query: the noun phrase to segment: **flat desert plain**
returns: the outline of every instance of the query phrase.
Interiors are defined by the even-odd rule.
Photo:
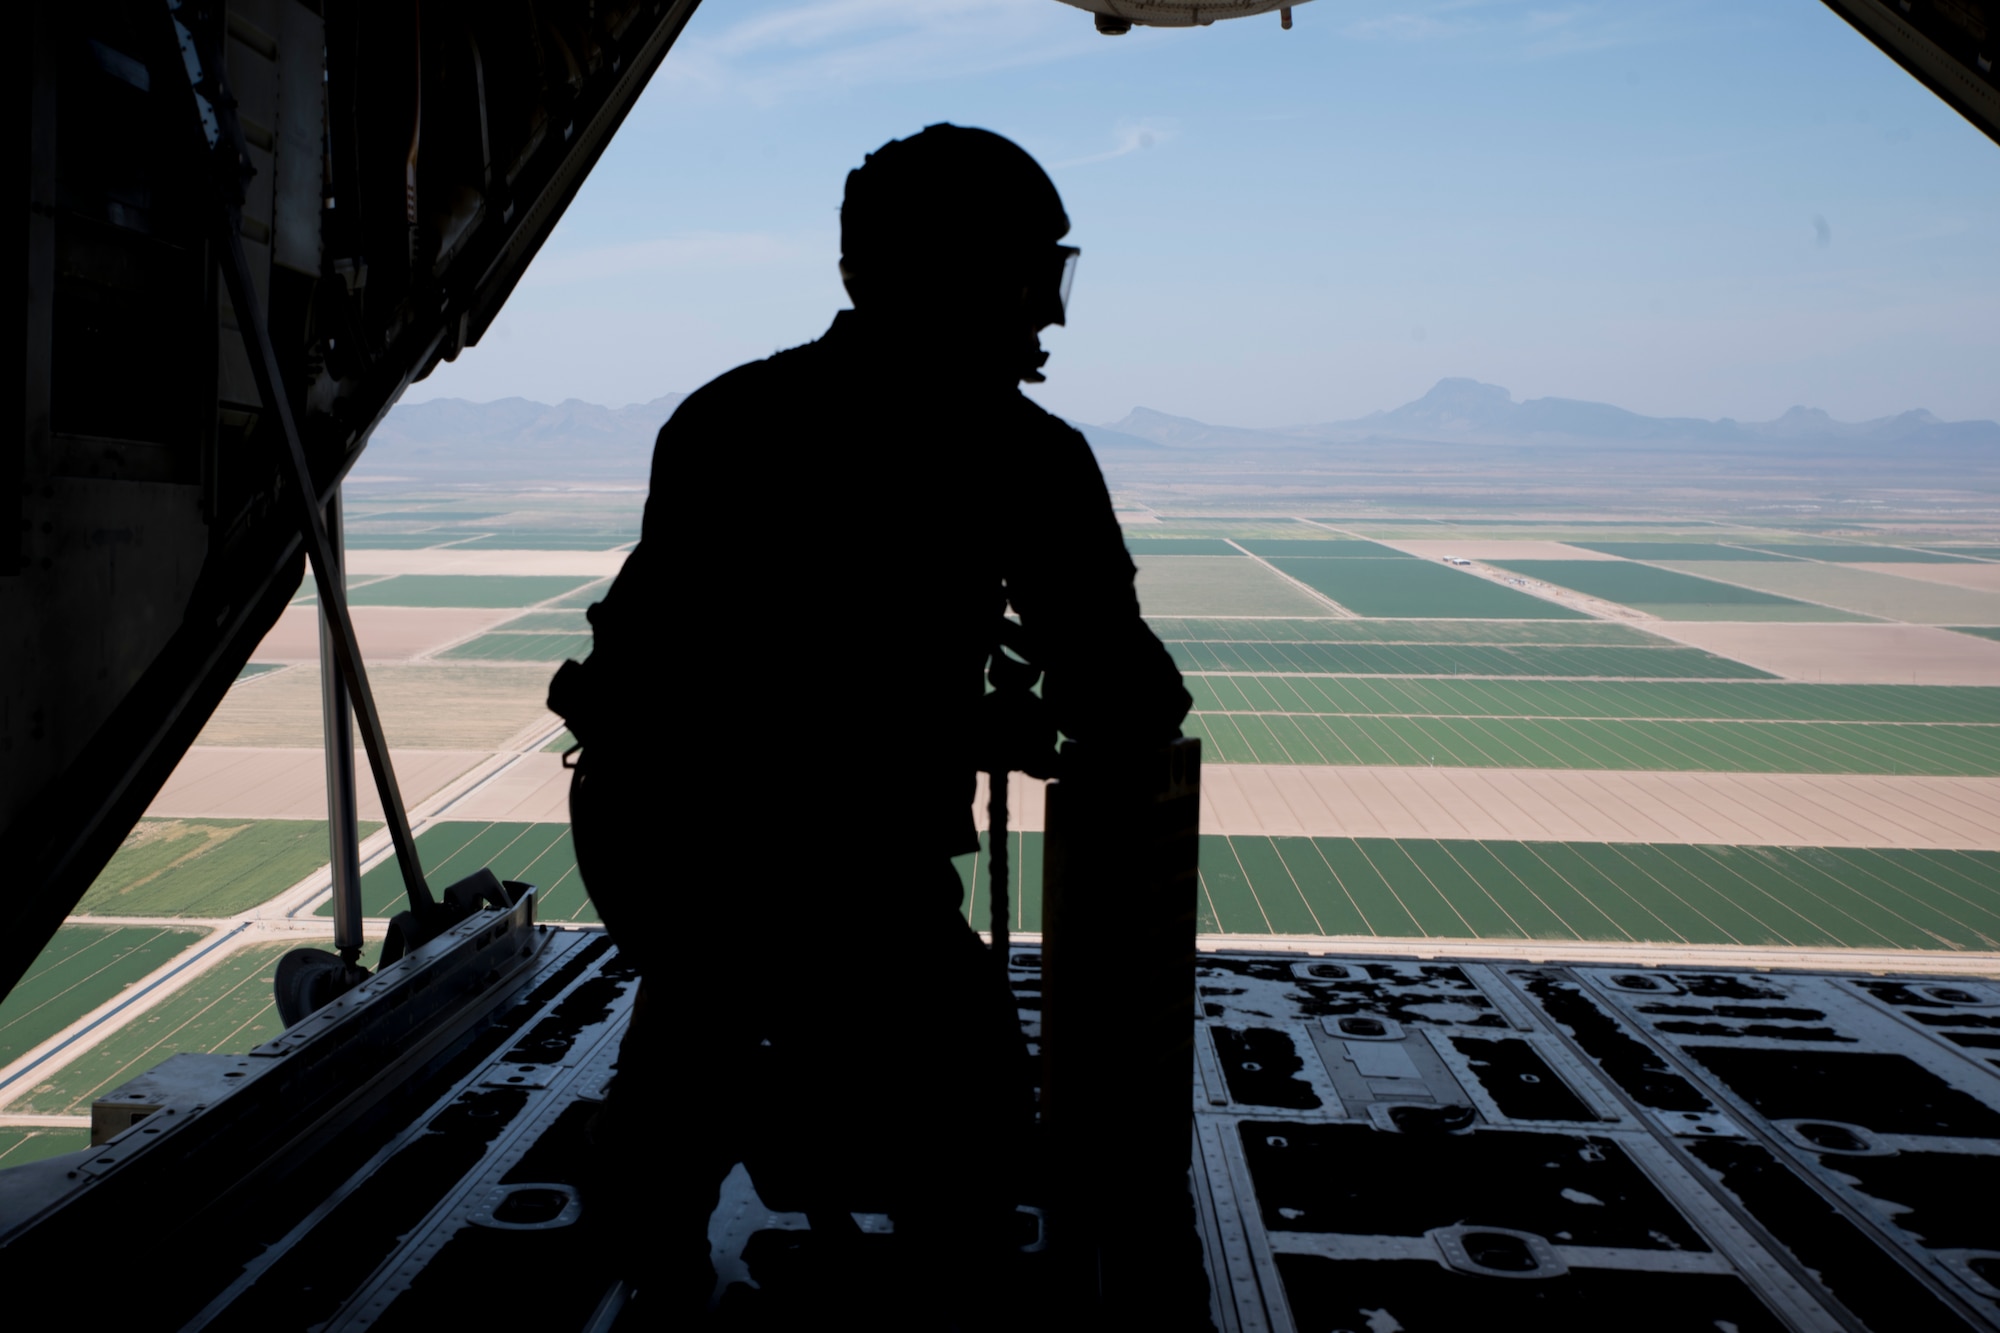
[[[356,606],[349,610],[366,663],[405,661],[430,654],[477,635],[520,613],[516,611],[468,608]],[[286,663],[319,662],[320,620],[316,605],[289,605],[252,655],[252,661]]]

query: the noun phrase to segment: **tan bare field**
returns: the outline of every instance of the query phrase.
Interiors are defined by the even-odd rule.
[[[1882,623],[1819,624],[1736,622],[1656,622],[1646,626],[1652,632],[1791,679],[1834,684],[2000,685],[2000,643],[1929,626]]]
[[[363,607],[349,610],[366,663],[406,660],[471,637],[515,615],[519,611],[457,608]],[[316,605],[289,605],[252,655],[252,661],[273,662],[319,661],[319,619]]]
[[[447,548],[410,550],[368,549],[348,551],[345,558],[349,573],[356,575],[450,574],[459,575],[567,575],[601,577],[617,574],[629,553],[622,551],[528,550]]]
[[[147,817],[193,818],[206,817],[319,820],[326,818],[324,755],[320,749],[197,746],[189,750],[147,810]],[[406,807],[419,804],[487,757],[486,752],[458,750],[391,750],[392,762]],[[383,817],[364,753],[355,752],[359,816],[377,821]]]
[[[1699,577],[1709,578],[1860,613],[1913,624],[1948,625],[2000,624],[2000,594],[1955,587],[1903,576],[1910,566],[1896,565],[1875,569],[1825,563],[1768,561],[1716,562],[1659,561],[1654,563]],[[1882,568],[1896,569],[1896,574],[1880,572]]]
[[[1921,563],[1851,563],[1844,567],[1983,592],[2000,592],[2000,563],[1981,564],[1974,563],[1927,564]]]
[[[1827,845],[2000,850],[2000,779],[1850,775],[1606,772],[1567,770],[1235,765],[1208,766],[1202,773],[1201,833],[1223,835],[1314,836],[1818,846]],[[1009,784],[1009,829],[1026,833],[1045,830],[1045,783],[1014,773]],[[973,807],[975,825],[986,829],[986,778],[981,774]],[[481,805],[477,818],[529,818],[489,812]],[[454,806],[454,818],[479,797]]]
[[[1227,765],[1203,770],[1201,831],[1209,834],[1692,843],[1787,846],[1825,845],[2000,850],[2000,779],[1845,775],[1800,775]]]
[[[571,772],[562,765],[562,754],[533,752],[524,754],[455,803],[450,808],[451,819],[534,822],[568,822],[570,818],[568,800]]]
[[[1315,596],[1255,559],[1241,556],[1141,556],[1134,560],[1138,568],[1136,587],[1142,608],[1147,615],[1186,616],[1297,616],[1318,617],[1347,614],[1329,601]]]
[[[372,666],[368,673],[391,748],[494,751],[543,720],[554,723],[544,705],[552,668],[547,665],[415,663]],[[201,745],[314,748],[322,743],[319,669],[315,663],[239,683],[229,693],[196,742]]]
[[[1582,560],[1617,561],[1619,557],[1554,541],[1475,538],[1461,541],[1432,539],[1402,540],[1378,539],[1381,544],[1419,557],[1441,559],[1452,556],[1476,560]]]

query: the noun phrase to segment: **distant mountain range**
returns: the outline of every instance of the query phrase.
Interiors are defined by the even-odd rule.
[[[2000,447],[2000,425],[1992,421],[1947,422],[1922,409],[1864,422],[1842,423],[1817,408],[1796,407],[1768,422],[1649,417],[1608,404],[1548,397],[1516,403],[1507,389],[1464,378],[1446,378],[1416,401],[1354,420],[1269,430],[1220,427],[1139,407],[1101,432],[1110,448],[1120,447],[1119,437],[1164,447],[1208,451],[1244,447],[1303,446],[1397,440],[1513,446],[1585,446],[1670,443],[1865,448],[1895,445],[1919,449]]]
[[[1139,407],[1111,426],[1076,423],[1108,466],[1173,467],[1176,459],[1337,467],[1359,446],[1372,458],[1402,455],[1414,444],[1427,456],[1471,446],[1497,447],[1518,467],[1545,453],[1575,463],[1578,450],[1629,449],[1657,458],[1661,451],[1774,459],[1836,456],[1857,462],[1950,465],[2000,461],[2000,424],[1990,421],[1947,422],[1922,409],[1864,422],[1839,422],[1820,409],[1797,407],[1767,422],[1649,417],[1607,404],[1555,397],[1516,402],[1507,389],[1464,378],[1447,378],[1415,401],[1358,419],[1278,429],[1228,428]],[[602,482],[645,480],[656,431],[686,395],[675,394],[617,409],[571,400],[552,406],[514,397],[484,404],[451,398],[395,407],[375,434],[354,479],[504,482],[555,480]]]
[[[687,395],[673,393],[642,404],[610,408],[573,399],[552,406],[516,397],[481,404],[458,398],[397,405],[376,430],[354,474],[354,480],[401,478],[490,482],[539,480],[644,481],[648,475],[652,448],[660,426]]]

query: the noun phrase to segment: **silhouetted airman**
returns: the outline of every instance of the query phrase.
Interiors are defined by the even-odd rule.
[[[843,280],[853,301],[819,340],[728,372],[688,398],[658,434],[642,540],[604,600],[590,610],[595,651],[559,675],[550,696],[583,744],[571,797],[578,857],[589,892],[624,957],[646,978],[646,1012],[628,1036],[600,1141],[649,1144],[622,1160],[649,1164],[642,1178],[653,1272],[706,1299],[707,1221],[727,1171],[745,1160],[767,1204],[804,1210],[839,1232],[847,1210],[890,1212],[909,1264],[948,1285],[977,1277],[976,1255],[1002,1245],[1020,1184],[1013,1172],[1031,1110],[1031,1071],[1004,976],[962,915],[963,883],[951,860],[980,846],[971,813],[984,676],[997,620],[1011,607],[1046,674],[1042,697],[1062,733],[1090,744],[1154,744],[1174,736],[1190,702],[1170,658],[1140,617],[1129,559],[1099,469],[1082,436],[1019,392],[1041,378],[1040,330],[1063,321],[1076,252],[1057,190],[1026,151],[989,131],[940,124],[879,149],[848,177],[841,215]]]

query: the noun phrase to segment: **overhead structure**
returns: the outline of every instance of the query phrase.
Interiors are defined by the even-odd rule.
[[[1242,18],[1278,12],[1284,29],[1291,29],[1293,7],[1307,0],[1061,0],[1065,4],[1094,13],[1097,32],[1109,35],[1123,35],[1136,26],[1163,27],[1206,27],[1219,20]]]
[[[2000,56],[2000,4],[1990,0],[1825,0],[1826,4],[1927,87],[1988,136],[2000,142],[2000,86],[1995,79],[1995,59]]]
[[[286,433],[261,394],[246,327],[264,325],[320,507],[332,496],[375,425],[407,386],[481,337],[695,8],[696,0],[418,0],[387,6],[337,0],[124,0],[79,6],[39,0],[16,16],[27,49],[16,153],[24,365],[9,394],[20,425],[0,448],[0,497],[12,512],[0,551],[0,856],[10,868],[8,930],[0,933],[0,995],[12,986],[134,824],[300,584],[305,538]],[[242,138],[241,241],[258,320],[237,309],[215,223],[217,198],[190,100],[202,50],[216,55]]]

